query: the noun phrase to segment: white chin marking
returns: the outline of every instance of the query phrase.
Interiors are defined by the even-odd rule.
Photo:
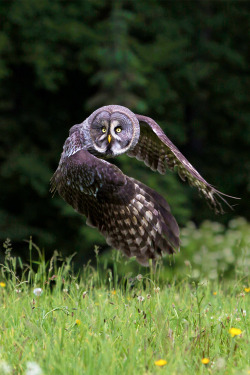
[[[104,147],[100,147],[96,145],[98,144],[94,143],[94,146],[97,152],[98,151],[100,153],[101,153],[105,154],[106,152],[106,146]]]
[[[115,148],[115,151],[116,153],[120,151],[121,149],[122,151],[122,148],[119,142],[116,142],[114,146],[112,147],[111,148],[112,151],[114,151],[113,148]]]
[[[113,153],[113,154],[117,156],[117,155],[122,154],[128,151],[130,147],[130,142],[127,146],[123,147],[119,142],[114,142],[116,143],[112,145],[111,150]]]

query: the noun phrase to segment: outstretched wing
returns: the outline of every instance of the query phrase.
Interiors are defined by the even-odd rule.
[[[224,201],[228,205],[229,205],[222,195],[226,195],[220,192],[207,182],[188,161],[169,139],[157,123],[151,118],[141,115],[136,115],[137,118],[140,124],[140,137],[136,146],[126,154],[131,157],[135,157],[139,160],[141,160],[154,171],[157,171],[162,174],[165,174],[167,167],[173,170],[175,166],[178,168],[178,172],[181,179],[185,181],[187,179],[191,186],[195,186],[208,202],[211,208],[213,208],[216,213],[224,213],[221,205],[217,198],[218,197]]]
[[[140,182],[125,175],[115,166],[95,156],[84,150],[80,150],[68,157],[63,154],[58,168],[51,180],[52,191],[57,190],[64,200],[80,213],[87,217],[87,224],[97,228],[104,236],[108,244],[123,251],[129,257],[136,256],[138,262],[146,266],[149,259],[154,259],[167,252],[172,254],[179,245],[179,229],[167,203],[160,195]]]

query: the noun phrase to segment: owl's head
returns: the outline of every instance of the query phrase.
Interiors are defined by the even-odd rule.
[[[122,106],[116,105],[108,105],[100,108],[91,114],[88,120],[90,135],[93,142],[93,146],[96,151],[107,156],[116,156],[134,148],[139,139],[140,131],[139,123],[134,113]]]

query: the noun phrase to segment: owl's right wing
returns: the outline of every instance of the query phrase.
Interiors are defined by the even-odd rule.
[[[138,142],[134,148],[127,153],[128,156],[137,158],[137,159],[142,161],[153,170],[165,175],[167,167],[172,170],[176,167],[182,180],[187,180],[191,186],[195,186],[201,194],[208,202],[211,208],[213,208],[216,213],[223,213],[223,209],[221,204],[216,197],[218,197],[226,203],[230,207],[231,207],[223,197],[223,196],[238,199],[222,193],[216,189],[204,179],[164,133],[160,126],[151,118],[141,115],[136,115],[137,118],[140,124],[140,137]]]
[[[144,265],[148,265],[148,259],[154,259],[167,252],[172,254],[179,246],[179,229],[167,203],[160,195],[143,184],[125,175],[116,166],[96,157],[85,150],[80,150],[72,155],[62,158],[58,168],[51,180],[52,191],[57,190],[64,200],[68,203],[77,211],[87,217],[87,224],[99,229],[109,245],[121,250],[129,257],[136,256],[138,262]]]

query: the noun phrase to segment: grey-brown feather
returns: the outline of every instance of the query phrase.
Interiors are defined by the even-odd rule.
[[[178,174],[183,181],[187,180],[191,186],[196,187],[201,194],[207,201],[210,207],[217,213],[224,213],[221,203],[218,201],[217,197],[221,198],[227,205],[229,205],[221,195],[224,195],[207,182],[189,162],[163,132],[159,125],[151,118],[141,115],[136,115],[140,123],[140,136],[139,141],[135,147],[127,152],[127,155],[131,157],[136,157],[137,159],[142,161],[153,170],[162,174],[166,174],[166,167],[173,171],[175,166],[178,168]]]

